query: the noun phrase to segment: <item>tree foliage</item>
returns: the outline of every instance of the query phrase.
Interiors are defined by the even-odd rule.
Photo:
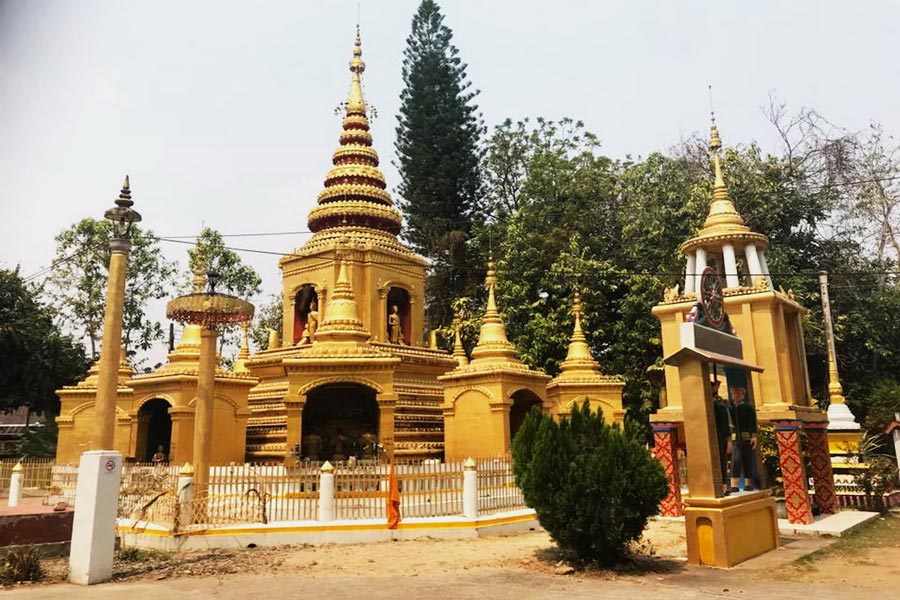
[[[43,292],[48,301],[59,313],[62,325],[68,328],[77,337],[87,342],[91,355],[97,355],[102,334],[110,255],[109,242],[112,229],[110,221],[87,218],[73,225],[56,236],[56,252],[55,267]],[[152,232],[135,228],[133,232],[132,247],[128,257],[123,322],[122,342],[131,354],[137,349],[148,350],[154,342],[164,338],[164,332],[161,323],[148,317],[145,311],[150,301],[163,299],[171,294],[176,270],[174,264],[163,257]]]
[[[434,0],[423,0],[413,18],[411,33],[407,40],[402,71],[404,86],[396,131],[397,164],[401,180],[399,187],[400,203],[406,219],[405,237],[416,250],[431,260],[426,298],[429,320],[432,326],[447,324],[451,317],[450,302],[456,297],[471,294],[481,275],[482,267],[477,249],[470,242],[474,225],[478,220],[478,204],[483,188],[480,167],[482,152],[480,138],[484,130],[477,107],[472,102],[478,91],[472,91],[466,77],[466,65],[461,62],[457,48],[452,45],[452,31],[443,22],[444,18]]]
[[[86,373],[88,362],[81,344],[59,331],[54,322],[55,312],[36,299],[36,290],[24,282],[18,271],[0,270],[0,411],[9,412],[23,406],[36,413],[58,413],[59,402],[54,391],[65,385],[72,385]]]
[[[694,136],[668,152],[656,152],[641,160],[614,160],[602,154],[599,140],[575,120],[539,120],[503,123],[494,130],[487,147],[486,179],[491,185],[485,210],[491,217],[498,260],[499,297],[510,337],[528,364],[554,374],[564,356],[572,324],[570,313],[573,289],[579,288],[585,301],[585,324],[590,343],[605,372],[626,376],[625,402],[632,411],[647,412],[655,394],[644,377],[645,370],[661,356],[659,325],[649,310],[661,300],[664,288],[681,283],[684,264],[678,245],[695,234],[707,214],[713,179],[705,140]],[[820,118],[807,111],[799,124],[779,113],[772,117],[785,131],[785,148],[781,154],[765,154],[755,143],[724,148],[723,167],[730,194],[749,227],[770,237],[771,245],[767,257],[776,287],[789,288],[810,312],[804,324],[814,395],[824,399],[827,373],[817,272],[824,268],[831,274],[833,310],[843,377],[853,409],[862,411],[867,389],[879,376],[897,380],[900,333],[890,316],[900,299],[892,278],[878,275],[886,263],[868,250],[855,229],[845,225],[843,215],[857,200],[853,179],[855,139],[844,132],[827,129]]]
[[[21,443],[18,449],[18,453],[23,457],[50,458],[55,457],[59,430],[55,418],[55,412],[48,412],[37,425],[33,425],[26,430]]]
[[[195,245],[188,249],[188,265],[189,269],[188,280],[192,280],[195,272],[200,271],[207,274],[214,271],[218,277],[217,292],[226,292],[247,299],[257,295],[261,292],[261,278],[254,268],[244,263],[239,254],[225,245],[222,233],[206,226],[198,237]],[[230,367],[233,363],[235,351],[240,342],[237,326],[227,326],[220,329],[219,336],[220,354],[226,367]],[[232,350],[230,357],[225,351],[226,346]]]
[[[281,334],[283,327],[283,306],[282,297],[278,294],[271,294],[266,302],[260,304],[257,308],[254,320],[254,324],[249,333],[251,340],[257,349],[266,349],[268,345],[269,333],[270,329],[277,331]]]
[[[582,407],[573,409],[570,419],[564,419],[559,423],[535,410],[530,413],[513,441],[514,472],[517,484],[522,491],[527,504],[533,507],[541,524],[550,534],[567,557],[581,563],[611,564],[624,557],[629,543],[640,537],[650,517],[658,513],[659,504],[667,493],[667,480],[661,465],[650,453],[642,442],[626,434],[618,427],[605,424],[602,415],[591,411],[586,401]]]
[[[261,279],[257,272],[250,266],[244,263],[238,253],[227,247],[221,233],[214,229],[205,227],[197,238],[196,245],[188,249],[190,278],[197,269],[207,273],[214,270],[218,276],[217,291],[225,291],[243,298],[249,298],[259,294],[261,290]]]

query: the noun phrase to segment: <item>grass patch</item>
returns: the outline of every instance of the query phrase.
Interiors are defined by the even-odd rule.
[[[136,547],[121,547],[118,552],[116,557],[119,562],[158,562],[170,558],[170,554],[165,552],[155,550],[143,549]]]
[[[36,548],[30,547],[21,547],[5,552],[0,558],[0,584],[5,585],[28,581],[33,582],[41,581],[46,574],[42,564],[42,555]]]
[[[849,557],[858,556],[861,551],[871,548],[900,548],[900,516],[893,514],[887,514],[840,538],[828,546],[798,559],[795,563],[799,566],[807,566],[817,561],[830,556],[845,556]]]

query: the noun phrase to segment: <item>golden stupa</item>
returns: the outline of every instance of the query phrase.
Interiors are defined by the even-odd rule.
[[[365,64],[358,29],[350,62],[351,82],[337,148],[315,207],[307,215],[311,238],[279,261],[283,285],[283,331],[270,331],[268,347],[251,354],[245,327],[240,352],[231,370],[217,369],[212,463],[243,462],[294,464],[300,460],[339,460],[353,456],[360,458],[450,459],[496,455],[509,450],[511,440],[530,406],[537,405],[548,413],[565,414],[573,393],[614,409],[607,419],[621,419],[621,380],[600,375],[596,363],[582,360],[587,348],[578,315],[570,355],[553,387],[554,401],[547,401],[549,376],[526,367],[509,341],[495,298],[496,275],[491,261],[486,282],[487,308],[471,362],[465,353],[456,320],[453,354],[436,348],[434,331],[425,342],[424,295],[427,262],[397,239],[403,222],[391,199],[372,139],[362,82]],[[147,375],[133,376],[130,367],[120,377],[116,448],[129,457],[145,461],[155,454],[157,440],[171,461],[192,462],[193,409],[199,364],[200,330],[189,325],[165,364]],[[93,374],[84,383],[58,392],[63,400],[59,460],[76,461],[90,432],[97,377]],[[205,279],[198,273],[194,286],[201,290]]]

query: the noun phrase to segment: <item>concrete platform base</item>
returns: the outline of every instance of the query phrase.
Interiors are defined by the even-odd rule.
[[[307,544],[314,545],[337,543],[351,544],[420,538],[451,539],[477,538],[487,535],[504,535],[541,528],[533,510],[528,509],[488,515],[475,519],[460,517],[404,518],[397,529],[388,530],[384,519],[322,522],[306,521],[231,526],[174,533],[170,530],[149,523],[118,519],[117,530],[124,546],[131,546],[169,551],[175,551],[217,548],[236,548]]]
[[[817,517],[814,523],[808,525],[798,524],[792,524],[786,519],[777,519],[779,532],[782,536],[829,536],[840,537],[879,517],[879,513],[863,511],[846,510],[834,515],[826,515]],[[662,517],[658,516],[653,519],[684,522],[684,517]]]
[[[825,535],[839,537],[850,532],[864,524],[879,517],[879,513],[874,512],[846,510],[833,515],[826,515],[817,517],[813,524],[792,524],[786,519],[778,519],[779,532],[785,535]]]
[[[774,500],[766,490],[723,498],[702,498],[692,497],[685,500],[685,521],[688,564],[728,568],[777,548],[779,543]]]

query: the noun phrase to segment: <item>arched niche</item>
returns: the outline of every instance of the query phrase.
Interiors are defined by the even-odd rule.
[[[359,458],[373,457],[374,445],[379,438],[379,422],[380,412],[374,389],[357,383],[334,383],[315,388],[306,393],[306,402],[303,409],[301,439],[301,457],[313,460],[344,460],[352,456]]]
[[[392,327],[392,314],[394,314],[394,307],[397,307],[397,312],[399,323],[401,337],[398,343],[411,344],[412,327],[411,316],[412,316],[411,297],[409,291],[401,287],[391,286],[388,291],[386,306],[387,313],[385,317],[386,331],[386,340],[391,341]]]
[[[512,402],[509,413],[509,422],[510,444],[517,433],[522,426],[528,413],[534,406],[541,407],[543,403],[542,399],[535,393],[527,389],[520,389],[511,395]]]
[[[139,461],[150,462],[156,453],[160,451],[165,455],[167,462],[171,446],[172,419],[168,412],[170,405],[168,401],[162,398],[152,398],[142,404],[137,414],[138,429],[137,434],[137,442],[135,450],[135,458]]]
[[[315,287],[311,284],[305,284],[299,287],[294,298],[294,323],[292,344],[295,344],[301,340],[308,321],[309,314],[314,304],[319,312],[318,297]]]

